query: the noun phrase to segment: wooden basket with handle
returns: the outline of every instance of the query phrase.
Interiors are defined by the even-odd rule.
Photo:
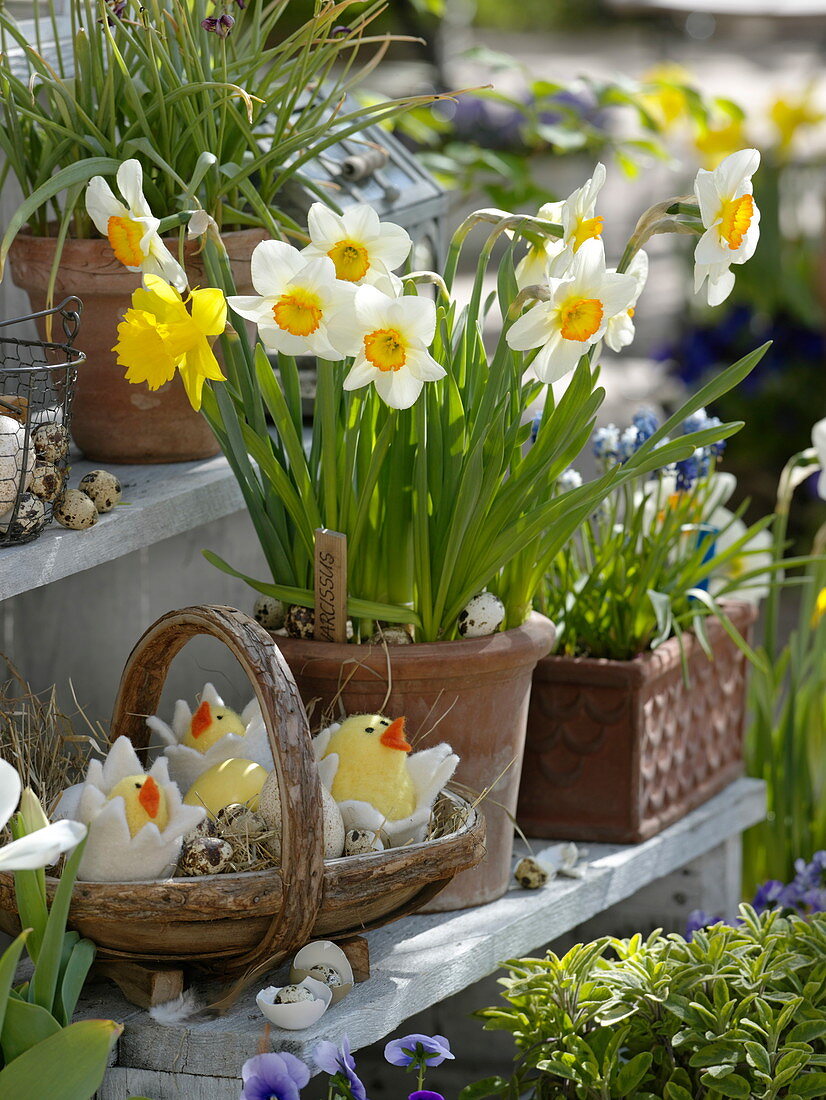
[[[145,632],[126,662],[112,718],[110,740],[126,735],[138,751],[148,747],[149,734],[144,715],[156,713],[170,663],[182,648],[194,636],[207,635],[224,642],[249,676],[264,719],[279,780],[282,814],[280,866],[261,871],[139,882],[76,882],[69,917],[69,925],[98,946],[98,958],[109,963],[193,968],[222,978],[244,974],[269,959],[275,965],[313,938],[347,939],[417,910],[459,873],[484,859],[484,819],[455,794],[448,796],[466,810],[464,824],[452,835],[387,851],[323,861],[321,794],[306,714],[289,669],[270,635],[257,623],[235,609],[215,606],[196,606],[166,614]],[[0,874],[0,927],[11,932],[17,923],[12,874]],[[54,891],[56,880],[47,877],[47,890]]]

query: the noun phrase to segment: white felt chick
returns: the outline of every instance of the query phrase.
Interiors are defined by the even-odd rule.
[[[314,749],[321,781],[338,803],[346,829],[367,829],[385,836],[391,848],[425,838],[436,796],[450,780],[459,762],[449,745],[441,744],[415,754],[406,740],[403,717],[393,721],[380,715],[355,715],[324,729],[314,740]]]
[[[188,791],[199,776],[213,766],[226,760],[240,758],[254,761],[269,771],[274,766],[266,730],[257,700],[253,699],[239,715],[225,706],[212,683],[206,683],[201,694],[200,704],[193,713],[186,700],[177,700],[171,726],[157,716],[147,717],[147,725],[162,739],[171,777],[183,791]]]
[[[166,759],[160,756],[145,774],[130,740],[120,736],[112,746],[104,762],[91,761],[85,782],[69,788],[61,798],[54,817],[74,819],[88,825],[88,836],[77,878],[84,881],[135,881],[165,878],[172,874],[179,858],[183,836],[197,826],[206,816],[203,807],[183,805],[179,788],[169,778]]]

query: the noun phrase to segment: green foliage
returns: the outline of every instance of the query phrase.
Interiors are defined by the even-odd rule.
[[[212,0],[147,0],[144,5],[130,0],[121,18],[102,0],[69,0],[72,45],[51,62],[44,57],[40,39],[51,38],[55,5],[36,6],[36,42],[30,44],[12,16],[0,5],[0,150],[7,161],[0,176],[15,175],[28,202],[7,230],[0,251],[0,271],[10,242],[26,220],[37,235],[89,237],[92,230],[82,202],[83,184],[94,174],[112,174],[119,163],[134,156],[144,165],[146,198],[160,217],[200,204],[224,227],[266,226],[276,237],[297,227],[278,206],[283,189],[301,175],[304,164],[332,143],[431,97],[347,108],[344,100],[381,55],[386,40],[367,31],[382,3],[357,4],[354,0],[322,5],[297,29],[281,35],[281,19],[289,5],[280,0],[250,0],[226,40],[202,28],[201,20],[213,12]],[[15,50],[24,54],[28,72],[18,76],[8,57]],[[361,62],[362,50],[378,45],[377,56]]]
[[[770,593],[766,609],[762,668],[751,675],[749,701],[750,723],[745,737],[748,772],[767,781],[768,819],[746,832],[744,848],[744,885],[747,891],[769,878],[787,881],[793,876],[795,860],[826,848],[826,617],[826,522],[814,538],[813,556],[799,580],[800,598],[797,621],[786,643],[781,642],[779,605],[776,592]],[[778,554],[783,551],[794,490],[820,468],[813,449],[794,456],[785,467],[778,494],[775,539]]]
[[[93,1020],[71,1023],[75,1007],[95,954],[94,944],[65,929],[69,904],[85,842],[81,843],[67,859],[50,907],[47,900],[43,870],[14,871],[15,891],[23,932],[0,957],[0,1097],[47,1097],[51,1100],[87,1100],[94,1094],[103,1078],[109,1052],[122,1028],[111,1021]],[[29,980],[21,986],[13,987],[15,971],[25,946],[33,967]],[[42,826],[42,821],[26,821],[21,812],[11,822],[14,840]],[[27,791],[29,797],[28,812],[36,801]]]
[[[510,1031],[517,1049],[514,1073],[509,1079],[489,1079],[464,1090],[459,1100],[479,1100],[486,1096],[530,1097],[545,1100],[721,1100],[801,1100],[826,1094],[826,917],[783,919],[776,911],[759,915],[744,905],[740,927],[718,926],[695,934],[690,943],[677,935],[652,934],[646,941],[639,934],[629,940],[609,938],[574,946],[566,955],[508,961],[509,976],[501,980],[504,1004],[478,1012],[486,1029]]]

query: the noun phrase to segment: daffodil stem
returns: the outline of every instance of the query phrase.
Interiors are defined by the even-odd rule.
[[[666,213],[672,215],[685,215],[694,218],[700,218],[701,214],[699,206],[695,203],[690,203],[681,201],[677,201],[667,208]]]

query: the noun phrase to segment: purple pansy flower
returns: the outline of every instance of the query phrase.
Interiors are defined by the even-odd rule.
[[[786,886],[778,880],[769,879],[757,889],[752,902],[753,908],[759,913],[769,909],[781,907]]]
[[[408,1100],[444,1100],[444,1098],[441,1094],[427,1090],[417,1090],[410,1094]]]
[[[319,1069],[334,1077],[336,1083],[342,1087],[343,1091],[355,1100],[367,1100],[365,1088],[355,1071],[355,1063],[351,1054],[349,1038],[345,1035],[342,1039],[340,1048],[333,1043],[325,1040],[318,1043],[313,1052],[313,1057]]]
[[[429,1066],[437,1066],[448,1059],[453,1060],[455,1056],[451,1053],[449,1041],[444,1036],[436,1035],[432,1037],[420,1034],[412,1034],[391,1041],[385,1046],[384,1055],[387,1062],[394,1066],[408,1067],[414,1065]]]
[[[304,1063],[292,1054],[272,1052],[258,1055],[245,1062],[242,1068],[242,1076],[243,1088],[240,1100],[299,1100],[300,1090],[307,1085],[310,1079],[310,1071]]]

